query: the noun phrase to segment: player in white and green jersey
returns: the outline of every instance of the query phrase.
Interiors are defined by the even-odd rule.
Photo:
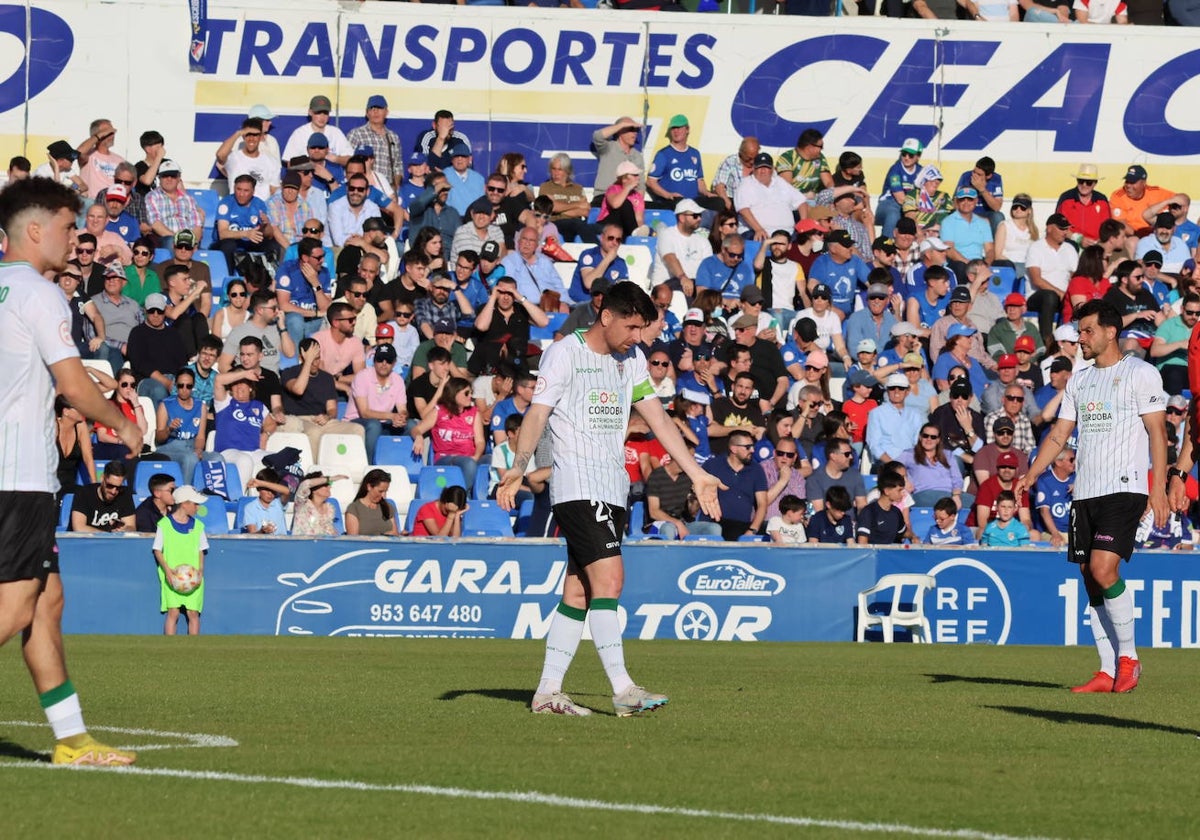
[[[661,316],[648,295],[632,282],[619,282],[609,290],[594,324],[551,345],[543,355],[533,399],[522,423],[513,466],[502,478],[496,496],[501,506],[511,510],[527,463],[547,423],[553,440],[553,469],[549,487],[556,520],[567,543],[568,565],[561,602],[553,616],[548,634],[542,675],[531,706],[535,713],[585,715],[591,711],[574,703],[562,690],[563,679],[580,641],[586,619],[613,691],[614,709],[619,716],[636,715],[667,703],[667,698],[636,685],[626,672],[617,608],[624,580],[621,546],[627,512],[628,477],[624,465],[624,441],[631,409],[636,409],[670,455],[691,478],[702,508],[719,522],[718,481],[695,462],[655,394],[639,344],[643,329]]]
[[[141,450],[141,431],[101,394],[85,371],[70,333],[70,315],[62,295],[48,280],[66,267],[76,241],[75,218],[81,206],[74,192],[50,179],[33,178],[9,184],[0,194],[0,225],[8,234],[7,252],[0,266],[0,434],[0,584],[0,645],[24,632],[23,655],[57,742],[51,760],[56,764],[115,766],[132,764],[136,755],[95,742],[84,727],[80,702],[66,669],[61,626],[63,594],[55,535],[57,512],[54,494],[58,489],[53,407],[56,387],[74,409],[116,432],[133,451]]]

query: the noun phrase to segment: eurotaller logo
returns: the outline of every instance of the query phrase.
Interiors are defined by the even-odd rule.
[[[786,586],[785,578],[781,575],[761,571],[741,560],[725,559],[694,565],[681,573],[678,582],[679,588],[688,595],[697,596],[769,597],[780,594]]]

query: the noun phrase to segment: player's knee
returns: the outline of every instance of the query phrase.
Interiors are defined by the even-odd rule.
[[[35,612],[33,602],[10,605],[5,609],[0,611],[0,646],[12,638],[26,629],[32,624]]]

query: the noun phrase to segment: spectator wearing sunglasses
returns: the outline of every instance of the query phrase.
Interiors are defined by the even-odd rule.
[[[212,291],[211,272],[207,264],[194,258],[199,241],[198,237],[193,234],[191,230],[180,231],[171,246],[172,254],[171,258],[155,264],[153,268],[156,275],[161,279],[165,277],[166,271],[170,266],[178,264],[186,267],[188,275],[199,284],[203,285],[210,295]]]
[[[619,249],[624,240],[622,226],[614,222],[608,222],[603,225],[599,239],[599,244],[585,251],[579,255],[576,269],[569,288],[569,294],[572,300],[584,300],[589,297],[593,282],[602,278],[606,280],[610,286],[629,277],[627,264],[619,255]]]
[[[745,261],[745,243],[741,235],[731,234],[722,239],[720,252],[704,259],[697,268],[695,280],[696,287],[713,289],[719,292],[727,308],[739,308],[740,290],[755,284],[753,266]]]
[[[70,530],[74,532],[92,533],[131,532],[135,530],[135,509],[132,497],[126,485],[127,467],[121,460],[113,460],[106,465],[100,482],[87,486],[73,498],[70,520]]]
[[[126,211],[131,195],[129,186],[121,182],[115,182],[113,186],[107,189],[98,203],[103,205],[107,212],[106,225],[106,231],[117,235],[128,245],[132,245],[141,235],[140,227],[137,219]],[[115,178],[122,178],[118,174]]]

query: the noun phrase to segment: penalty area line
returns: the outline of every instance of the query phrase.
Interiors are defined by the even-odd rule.
[[[89,773],[105,773],[124,776],[140,776],[259,785],[278,785],[311,789],[394,793],[489,801],[499,801],[583,810],[685,817],[697,819],[771,824],[862,832],[902,834],[920,837],[953,838],[960,840],[1050,840],[1045,838],[1001,834],[969,829],[941,829],[890,823],[824,819],[782,815],[745,813],[577,798],[536,792],[478,790],[417,784],[385,784],[348,780],[336,780],[302,777],[252,775],[217,771],[201,771],[165,768],[149,768],[133,766],[117,768],[74,767],[36,762],[0,761],[0,770],[19,769],[61,770]]]

